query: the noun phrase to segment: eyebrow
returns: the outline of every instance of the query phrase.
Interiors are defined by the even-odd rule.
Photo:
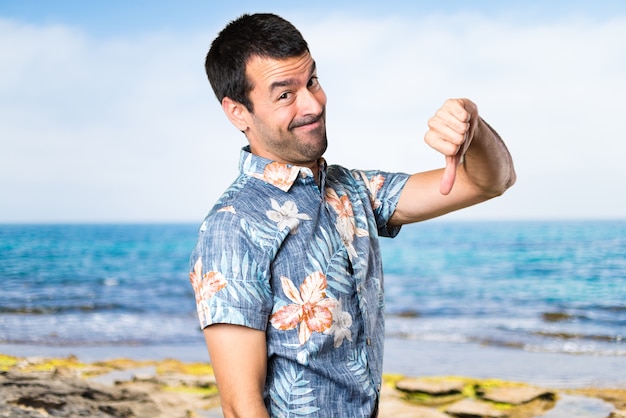
[[[276,82],[271,83],[270,87],[270,91],[274,91],[275,89],[290,86],[296,85],[298,81],[294,78],[289,78],[289,79],[274,81]],[[309,74],[309,78],[315,73],[316,69],[316,63],[317,62],[313,61],[310,68]]]

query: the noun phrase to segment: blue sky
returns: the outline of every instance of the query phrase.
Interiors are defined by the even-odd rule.
[[[375,17],[399,15],[417,17],[424,14],[441,13],[478,12],[485,16],[513,18],[519,20],[545,20],[577,14],[593,17],[605,18],[626,11],[626,5],[621,0],[607,1],[582,0],[559,1],[524,0],[496,0],[396,1],[363,0],[359,1],[332,1],[324,0],[311,4],[276,0],[276,1],[242,0],[236,2],[222,2],[206,0],[156,1],[141,0],[133,1],[116,0],[87,2],[79,0],[62,0],[54,1],[40,0],[18,1],[2,0],[0,4],[0,11],[4,17],[18,19],[37,24],[57,23],[75,25],[101,35],[126,34],[163,29],[182,30],[207,28],[207,24],[220,24],[243,12],[272,11],[278,13],[289,13],[306,14],[314,18],[321,18],[333,13],[343,13],[357,17]]]
[[[228,21],[245,12],[274,11],[295,23],[307,39],[318,65],[321,82],[328,95],[329,162],[354,167],[415,172],[440,166],[444,160],[422,142],[427,120],[447,97],[469,97],[477,103],[482,116],[502,134],[515,158],[519,183],[502,197],[448,217],[452,219],[532,219],[623,218],[626,214],[624,104],[626,85],[626,4],[622,1],[473,1],[407,2],[391,1],[327,2],[191,1],[0,1],[0,222],[199,222],[236,173],[238,149],[246,143],[243,136],[227,123],[203,73],[203,58],[213,37]]]

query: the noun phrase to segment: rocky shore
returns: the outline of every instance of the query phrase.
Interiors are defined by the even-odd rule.
[[[150,361],[115,360],[85,364],[74,357],[56,359],[12,357],[0,354],[0,417],[24,418],[89,416],[96,418],[125,417],[175,418],[204,417],[222,417],[217,390],[210,365],[203,363],[184,363],[176,360]],[[380,417],[455,418],[527,418],[543,416],[553,418],[626,418],[626,388],[604,388],[566,389],[543,388],[515,382],[457,377],[409,377],[397,375],[386,375],[381,400]]]

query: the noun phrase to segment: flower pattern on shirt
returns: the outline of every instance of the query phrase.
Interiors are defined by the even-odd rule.
[[[287,298],[295,303],[280,307],[270,318],[270,323],[276,328],[282,330],[292,330],[299,326],[298,335],[300,344],[304,345],[308,340],[313,332],[321,333],[331,328],[333,316],[331,311],[339,304],[336,299],[326,297],[326,291],[327,284],[325,275],[320,272],[315,272],[305,278],[299,291],[288,277],[281,277],[282,288]]]
[[[220,290],[224,288],[227,284],[227,282],[222,274],[217,271],[210,271],[202,275],[202,259],[199,257],[195,264],[194,269],[190,274],[190,281],[194,290],[197,302],[204,299],[208,299],[212,297]]]
[[[385,179],[381,174],[374,175],[370,178],[363,172],[359,172],[360,175],[367,187],[371,197],[371,201],[373,209],[379,208],[382,203],[378,197],[378,193],[381,189],[384,183]]]
[[[354,236],[363,237],[370,235],[367,230],[361,228],[357,228],[352,205],[347,195],[339,197],[336,191],[329,187],[326,190],[326,199],[330,206],[334,209],[338,216],[336,222],[336,228],[340,235],[346,247],[351,258],[356,258],[358,255],[353,245]]]
[[[332,310],[332,324],[330,328],[323,333],[327,334],[334,335],[334,347],[339,348],[342,344],[344,339],[347,339],[352,342],[352,335],[350,329],[352,325],[352,317],[349,312],[343,311],[342,303],[340,299],[337,305]]]
[[[220,209],[217,210],[217,212],[229,212],[235,214],[236,212],[235,208],[231,205],[220,208]]]
[[[217,292],[226,287],[228,283],[222,274],[216,271],[210,271],[202,275],[202,259],[198,258],[194,266],[194,270],[190,274],[190,281],[195,292],[198,313],[200,317],[204,316],[209,317],[210,313],[206,300],[212,298]]]
[[[299,175],[300,168],[296,166],[290,166],[277,162],[273,162],[266,165],[263,174],[254,173],[253,176],[275,186],[276,187],[284,191],[288,191],[294,180]]]
[[[310,216],[306,214],[302,214],[298,212],[298,208],[294,201],[288,200],[281,206],[274,198],[270,199],[273,210],[268,210],[266,214],[268,218],[277,223],[278,229],[282,231],[286,228],[290,228],[290,233],[295,234],[299,225],[299,220],[311,220]]]

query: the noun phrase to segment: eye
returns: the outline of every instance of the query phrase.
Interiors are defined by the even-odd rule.
[[[287,100],[291,98],[292,96],[292,92],[286,91],[287,92],[283,92],[278,98],[279,102],[281,100]]]
[[[312,76],[307,85],[308,88],[315,88],[319,87],[319,81],[317,76],[314,76],[313,78]]]

